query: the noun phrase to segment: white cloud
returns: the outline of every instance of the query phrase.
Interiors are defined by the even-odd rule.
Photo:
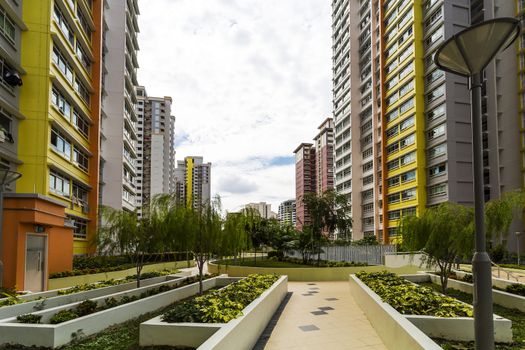
[[[201,155],[212,164],[212,192],[222,194],[225,209],[234,210],[243,204],[255,201],[266,201],[272,203],[274,211],[281,201],[295,196],[294,165],[273,164],[270,160],[276,157],[289,157],[300,142],[309,142],[316,133],[316,128],[331,112],[331,2],[316,0],[200,0],[151,0],[141,5],[140,25],[139,82],[146,86],[149,95],[173,96],[173,112],[176,116],[176,136],[178,140],[177,159],[190,155]]]

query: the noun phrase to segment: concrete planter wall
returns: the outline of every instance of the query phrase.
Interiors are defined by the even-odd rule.
[[[25,295],[19,298],[23,300],[29,300],[26,302],[9,306],[0,307],[0,320],[19,315],[52,308],[73,303],[87,299],[91,299],[133,289],[136,288],[136,281],[118,285],[105,287],[82,292],[64,295],[59,295],[57,290],[43,292]],[[144,287],[175,280],[181,278],[181,275],[175,274],[147,279],[141,281],[141,286]]]
[[[217,350],[226,349],[252,349],[273,315],[286,295],[287,291],[287,276],[283,276],[258,298],[248,305],[243,311],[243,315],[225,324],[185,323],[170,323],[162,322],[159,316],[140,325],[140,346],[157,345],[185,346],[196,347],[200,350],[213,349]]]
[[[48,279],[48,283],[47,285],[49,290],[71,287],[77,285],[95,283],[99,281],[113,279],[121,279],[136,274],[136,268],[131,268],[125,270],[100,273],[76,276]],[[159,271],[166,269],[170,269],[187,268],[187,261],[178,261],[176,262],[169,262],[145,265],[143,268],[142,273],[148,272]]]
[[[179,300],[192,296],[198,292],[199,286],[197,282],[176,289],[141,299],[136,301],[105,310],[55,325],[47,324],[26,324],[16,323],[16,318],[7,319],[0,321],[0,344],[19,344],[27,346],[39,346],[53,348],[67,344],[76,338],[91,335],[99,332],[112,325],[122,323],[142,315],[165,307]],[[158,285],[145,287],[131,291],[107,295],[92,300],[100,302],[107,297],[138,295],[148,289],[156,288]],[[229,278],[216,277],[202,282],[205,290],[232,282]],[[47,322],[52,315],[61,310],[73,308],[76,304],[68,305],[33,313],[43,315],[42,321]],[[164,283],[178,283],[181,281],[172,281]]]
[[[513,284],[522,284],[524,283],[513,280],[510,280],[494,277],[493,276],[492,281],[493,286],[503,289]],[[452,271],[456,273],[456,274],[458,278],[462,278],[466,275],[472,275],[471,273],[463,271],[455,270]]]
[[[492,294],[494,303],[510,309],[517,309],[525,313],[525,297],[510,293],[493,289]],[[440,276],[432,274],[423,274],[419,275],[402,276],[405,278],[416,283],[421,282],[431,282],[441,286]],[[473,294],[473,284],[453,279],[448,279],[448,287],[459,290],[466,293]],[[414,276],[418,276],[415,281]]]
[[[401,339],[396,340],[395,337],[400,337],[405,334],[404,332],[392,333],[393,327],[386,327],[387,317],[398,322],[403,319],[413,324],[421,332],[427,336],[462,341],[474,341],[474,319],[469,317],[446,318],[430,316],[408,315],[402,315],[389,305],[383,302],[380,297],[356,277],[353,274],[350,278],[351,289],[360,295],[358,305],[366,305],[362,309],[370,320],[387,346],[392,349],[409,348],[398,345],[390,347],[390,342],[401,341]],[[498,316],[494,314],[494,324],[495,340],[498,342],[512,342],[512,325],[511,321]],[[379,315],[378,307],[373,305],[374,300],[384,311],[382,312],[383,316]],[[424,347],[416,347],[420,345],[412,344],[410,349],[427,349]],[[406,325],[404,322],[401,325],[404,329]],[[378,325],[374,324],[373,318]],[[416,277],[420,279],[425,277]],[[415,340],[419,339],[419,335]]]
[[[407,274],[417,272],[419,268],[412,266],[407,266],[399,268],[387,268],[383,266],[344,267],[330,267],[318,268],[314,267],[296,268],[269,268],[245,266],[223,265],[218,265],[214,263],[208,263],[208,271],[211,273],[226,273],[230,276],[245,277],[251,274],[275,274],[288,276],[288,281],[348,281],[348,274],[354,274],[361,271],[370,272],[379,272],[385,270],[399,274]]]

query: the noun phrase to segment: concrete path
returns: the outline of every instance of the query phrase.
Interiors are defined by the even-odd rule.
[[[288,287],[289,292],[287,297],[260,338],[254,349],[259,350],[288,350],[321,349],[325,350],[350,349],[366,349],[383,350],[387,349],[366,317],[354,300],[350,292],[348,282],[289,282]]]

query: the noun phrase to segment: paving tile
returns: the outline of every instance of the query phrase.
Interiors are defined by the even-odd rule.
[[[325,311],[328,310],[334,310],[334,308],[326,306],[327,307],[320,307],[317,309]]]
[[[305,332],[320,330],[319,329],[317,326],[313,325],[305,325],[303,326],[299,326],[300,329]]]
[[[318,315],[324,315],[328,314],[327,312],[320,310],[322,311],[317,311],[309,312],[312,314],[317,316]]]

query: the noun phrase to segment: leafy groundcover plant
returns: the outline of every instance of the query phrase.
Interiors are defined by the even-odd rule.
[[[309,261],[306,263],[300,258],[285,257],[281,259],[281,261],[294,263],[314,266],[321,267],[353,267],[357,266],[360,267],[364,266],[368,266],[368,264],[359,262],[349,261],[334,261],[320,260],[319,263],[316,261]]]
[[[161,317],[162,321],[170,323],[179,322],[223,323],[226,323],[242,315],[242,310],[276,282],[280,277],[276,275],[267,275],[253,274],[222,289],[212,291],[206,294],[178,304]]]
[[[442,317],[473,317],[473,311],[471,306],[462,303],[453,298],[434,293],[431,288],[415,285],[404,279],[399,277],[393,273],[382,271],[384,272],[370,273],[361,272],[355,275],[371,289],[380,296],[382,300],[390,305],[400,313],[410,315],[422,315]]]

